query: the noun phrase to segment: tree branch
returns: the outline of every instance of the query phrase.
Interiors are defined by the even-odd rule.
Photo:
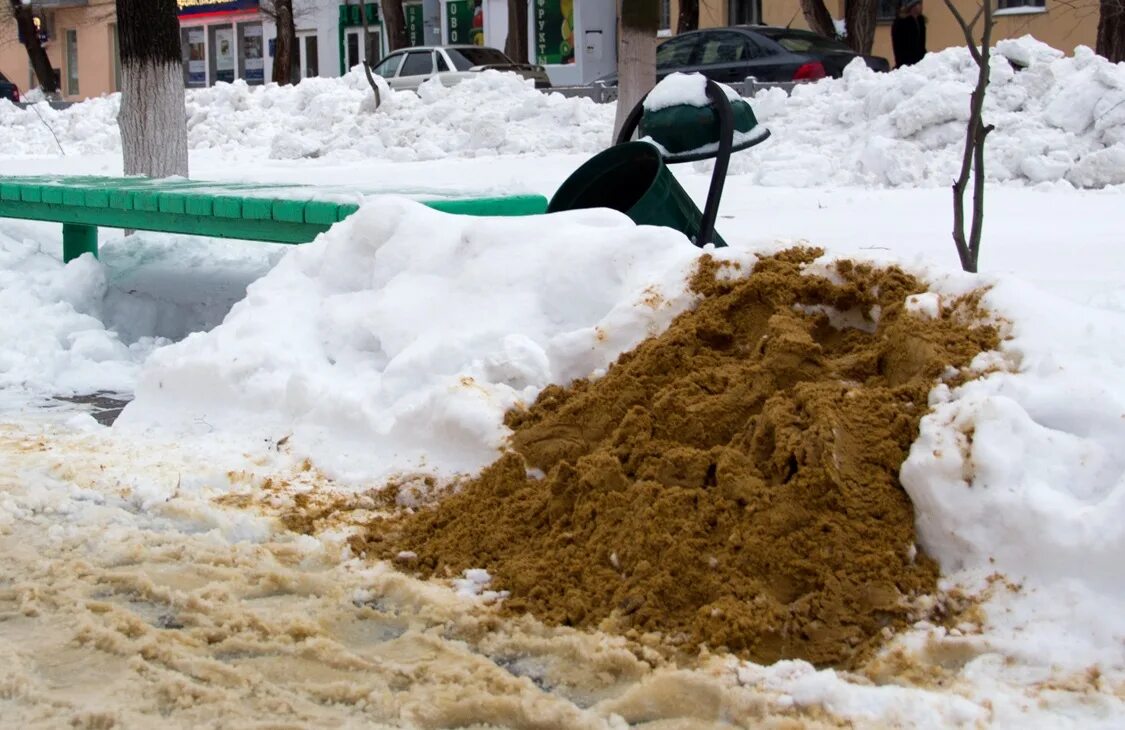
[[[963,16],[951,0],[943,0],[946,6],[954,16],[957,23],[961,29],[965,38],[968,48],[974,60],[979,64],[981,63],[981,53],[977,50],[972,27],[967,23]],[[991,13],[989,10],[986,15],[991,19]],[[990,0],[985,1],[990,3]]]

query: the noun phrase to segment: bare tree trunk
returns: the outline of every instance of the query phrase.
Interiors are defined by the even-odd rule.
[[[847,0],[845,7],[846,41],[849,47],[858,53],[865,54],[870,54],[874,39],[878,4],[878,0]]]
[[[409,44],[406,32],[405,17],[403,6],[403,0],[381,0],[382,13],[390,52],[405,47]]]
[[[24,4],[19,0],[10,0],[13,14],[30,62],[41,89],[45,93],[52,94],[59,91],[54,72],[47,54],[41,43],[34,22],[33,7],[29,4]]]
[[[697,30],[699,25],[699,0],[680,0],[677,27],[677,33],[683,33],[688,31]]]
[[[836,31],[832,16],[828,11],[823,0],[800,0],[800,6],[805,19],[812,31],[828,38],[836,38]]]
[[[272,70],[272,80],[280,85],[286,85],[294,83],[300,79],[299,61],[297,57],[295,20],[292,0],[273,0],[273,7],[277,32],[276,44]],[[296,67],[297,73],[293,74]]]
[[[1125,61],[1125,0],[1101,0],[1099,21],[1097,31],[1096,52],[1110,61],[1115,63]]]
[[[621,28],[618,44],[618,97],[614,133],[616,139],[630,111],[656,84],[656,65],[655,61],[659,18],[659,6],[655,0],[621,0],[620,20]]]
[[[188,176],[187,126],[177,1],[173,0],[116,0],[116,5],[122,68],[122,97],[118,121],[121,132],[125,174],[140,174],[152,177]]]
[[[381,105],[381,94],[371,70],[371,66],[368,56],[368,40],[369,26],[366,8],[367,4],[365,0],[359,0],[359,4],[362,26],[362,38],[360,43],[362,55],[361,64],[363,68],[365,76],[373,92],[375,110]]]
[[[966,137],[960,174],[953,185],[954,226],[952,235],[964,270],[973,273],[977,272],[983,224],[985,171],[984,166],[984,148],[987,135],[993,130],[993,126],[984,124],[982,118],[983,106],[990,73],[989,61],[993,21],[991,0],[984,0],[971,21],[966,21],[951,0],[944,1],[961,28],[970,52],[978,66],[977,82],[970,99],[970,117],[966,126]],[[973,208],[969,235],[966,240],[964,228],[964,195],[970,175],[971,166],[973,179]],[[979,51],[973,36],[975,25],[983,17],[985,21]]]
[[[505,45],[505,54],[518,63],[527,63],[529,59],[528,46],[528,14],[527,0],[508,0],[508,33]]]

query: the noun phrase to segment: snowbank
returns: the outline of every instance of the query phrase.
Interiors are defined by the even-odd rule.
[[[103,304],[107,288],[104,270],[93,257],[85,256],[64,267],[55,255],[43,254],[35,244],[0,233],[0,309],[5,313],[0,322],[0,394],[8,398],[15,392],[66,394],[109,390],[130,391],[136,379],[139,364],[151,351],[152,343],[144,340],[130,347],[105,326]]]
[[[276,159],[335,157],[379,158],[400,161],[550,152],[592,152],[605,146],[612,136],[613,108],[587,100],[540,93],[527,81],[515,75],[489,71],[449,88],[432,81],[418,91],[397,93],[382,85],[382,106],[373,111],[373,94],[362,72],[355,70],[341,78],[309,78],[294,86],[251,87],[242,81],[187,92],[189,144],[192,149],[253,150]],[[24,110],[0,100],[0,140],[6,155],[58,155],[59,147],[50,133],[53,129],[67,154],[87,154],[120,149],[120,139],[116,121],[121,95],[115,94],[56,110],[44,104]]]
[[[157,351],[144,367],[133,401],[118,422],[119,429],[154,428],[190,433],[213,430],[288,439],[290,447],[340,479],[379,479],[390,472],[424,468],[443,476],[476,470],[493,460],[505,435],[502,415],[514,402],[532,400],[544,386],[590,375],[608,366],[617,355],[664,326],[691,301],[685,282],[699,251],[672,229],[636,226],[622,215],[608,210],[579,211],[540,218],[487,219],[445,215],[401,199],[385,199],[369,204],[311,244],[294,249],[233,308],[221,326]]]
[[[919,540],[948,574],[1004,575],[1014,584],[1029,579],[1020,611],[992,614],[993,625],[1008,632],[1037,634],[1037,642],[1020,648],[1020,653],[1041,661],[1076,668],[1095,661],[1119,665],[1125,621],[1120,612],[1098,610],[1096,606],[1119,603],[1125,596],[1125,570],[1120,557],[1125,551],[1125,396],[1125,319],[1123,314],[1074,305],[1014,279],[1001,279],[986,296],[983,303],[1011,323],[1000,353],[978,359],[976,367],[989,375],[953,389],[941,385],[930,394],[933,411],[922,420],[920,434],[901,470],[901,479],[915,506]],[[1082,628],[1055,620],[1061,615],[1082,616]],[[1046,599],[1035,594],[1047,586],[1055,587]]]
[[[320,158],[376,158],[397,161],[557,152],[590,153],[610,143],[614,106],[539,92],[517,76],[488,72],[453,87],[425,83],[418,93],[384,90],[384,105],[372,112],[372,95],[362,74],[355,70],[343,78],[312,78],[290,87],[250,87],[241,82],[188,92],[189,138],[192,149],[249,150],[277,159]],[[778,88],[761,93],[752,102],[759,121],[774,133],[768,143],[734,156],[730,173],[747,175],[760,185],[807,187],[829,185],[946,186],[959,168],[970,93],[977,70],[966,49],[954,48],[929,55],[918,65],[882,75],[857,62],[848,67],[843,78],[799,86],[790,97]],[[1111,64],[1082,46],[1069,58],[1029,37],[997,43],[984,119],[996,127],[987,144],[986,172],[991,181],[1031,184],[1061,181],[1086,189],[1125,183],[1125,67]],[[58,148],[46,125],[54,130],[67,154],[103,152],[120,148],[115,118],[120,98],[116,94],[57,111],[42,105],[25,111],[0,101],[0,142],[8,155],[58,155]]]
[[[732,157],[731,174],[750,174],[758,184],[804,187],[832,184],[896,186],[947,185],[958,175],[971,93],[978,69],[966,49],[954,48],[927,55],[919,64],[883,75],[856,61],[847,67],[843,77],[797,87],[789,97],[781,89],[770,89],[756,96],[752,105],[759,120],[774,133],[769,143]],[[996,125],[986,144],[986,173],[990,181],[1036,183],[1064,180],[1078,187],[1097,187],[1125,183],[1125,66],[1112,64],[1081,45],[1070,58],[1028,37],[998,42],[991,63],[991,78],[984,111],[985,123]]]

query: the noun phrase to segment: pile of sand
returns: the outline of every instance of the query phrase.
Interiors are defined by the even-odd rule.
[[[375,523],[353,541],[353,548],[372,557],[393,558],[404,550],[418,555],[409,567],[427,575],[458,575],[467,568],[486,568],[494,578],[489,588],[511,592],[502,609],[569,626],[589,626],[633,636],[657,632],[664,643],[690,650],[702,644],[764,662],[798,657],[820,665],[851,665],[917,615],[911,599],[936,591],[937,566],[915,548],[913,509],[896,476],[927,409],[927,394],[949,366],[963,369],[977,353],[997,347],[997,332],[980,323],[974,298],[948,303],[937,319],[906,311],[905,299],[929,287],[902,271],[839,262],[830,278],[803,273],[820,251],[795,249],[760,261],[747,277],[705,257],[692,285],[703,296],[698,308],[679,317],[668,331],[623,355],[602,379],[546,389],[530,409],[508,413],[512,450],[456,493],[413,515]]]

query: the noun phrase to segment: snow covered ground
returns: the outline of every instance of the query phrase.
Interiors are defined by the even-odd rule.
[[[642,227],[606,210],[563,214],[546,219],[474,220],[445,216],[400,199],[375,201],[311,245],[294,247],[102,230],[102,257],[62,265],[57,225],[0,220],[0,584],[0,715],[22,725],[110,726],[248,724],[270,716],[308,726],[378,724],[609,727],[677,720],[699,727],[799,722],[807,726],[1121,727],[1125,718],[1125,454],[1125,247],[1125,71],[1082,53],[1065,60],[1025,40],[1004,53],[1030,66],[1017,74],[1000,58],[990,120],[996,123],[980,277],[961,274],[950,238],[949,170],[955,169],[969,73],[965,53],[938,53],[914,69],[881,76],[850,68],[847,77],[753,104],[774,136],[735,162],[717,225],[738,261],[803,240],[840,257],[899,263],[933,284],[919,316],[949,295],[989,286],[983,302],[1004,324],[1003,348],[975,363],[984,376],[958,388],[939,387],[900,478],[915,504],[919,541],[941,564],[947,587],[980,597],[981,608],[952,630],[919,623],[860,675],[817,669],[801,661],[759,666],[716,655],[687,668],[628,651],[620,639],[514,621],[495,624],[476,599],[348,558],[342,535],[294,536],[270,517],[230,501],[276,483],[293,493],[363,491],[396,472],[469,473],[493,460],[504,436],[503,411],[549,384],[595,373],[692,303],[685,284],[698,252],[673,231]],[[192,96],[192,175],[202,178],[550,193],[608,138],[612,109],[524,90],[499,77],[479,80],[487,103],[466,105],[472,85],[396,97],[372,117],[357,77],[259,93],[224,86]],[[53,113],[65,158],[35,120],[0,101],[2,173],[119,173],[111,98]],[[113,428],[102,427],[80,406],[57,398],[103,391],[136,397]],[[701,205],[710,175],[702,162],[674,170]]]

